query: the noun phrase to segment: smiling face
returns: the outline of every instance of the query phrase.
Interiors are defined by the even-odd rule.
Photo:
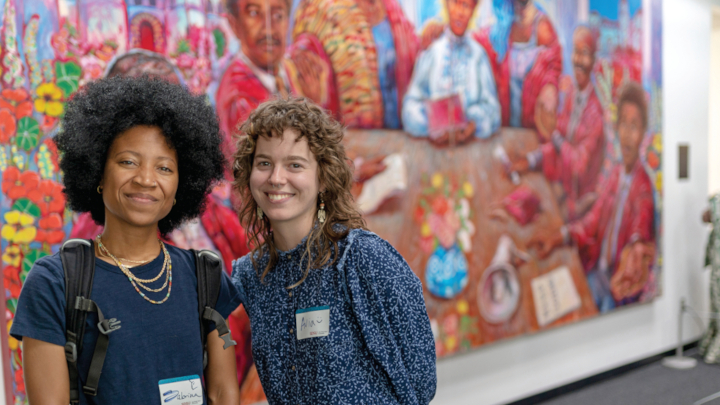
[[[302,138],[298,141],[298,133],[292,129],[285,129],[282,135],[269,137],[263,136],[258,137],[249,184],[253,198],[270,221],[273,228],[290,225],[294,228],[309,231],[312,226],[317,208],[317,200],[321,187],[318,174],[318,164],[310,149],[306,138]]]
[[[289,23],[289,9],[287,0],[236,0],[238,7],[238,15],[228,14],[228,21],[241,44],[242,51],[256,66],[272,72],[282,59],[285,50],[287,34]]]
[[[103,200],[105,207],[105,225],[120,224],[136,227],[157,227],[157,223],[171,211],[179,181],[176,151],[169,146],[159,127],[136,126],[119,135],[114,141],[109,149],[101,183]]]
[[[573,47],[572,60],[574,73],[578,87],[582,90],[586,88],[590,81],[591,72],[595,62],[595,50],[596,44],[593,36],[589,29],[582,27],[577,29],[573,37]]]
[[[465,33],[476,6],[479,0],[447,0],[449,23],[451,31],[457,36],[463,36]]]
[[[639,149],[645,130],[641,111],[636,104],[630,102],[626,102],[621,105],[619,113],[617,129],[621,147],[623,162],[627,173],[631,172],[639,156]]]

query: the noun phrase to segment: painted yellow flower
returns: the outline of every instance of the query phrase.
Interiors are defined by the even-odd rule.
[[[463,299],[462,299],[457,302],[456,307],[459,314],[464,315],[468,313],[469,309],[469,305],[467,301]]]
[[[19,267],[21,262],[20,253],[21,252],[19,247],[15,245],[9,245],[5,250],[2,256],[2,262],[9,266],[15,267]]]
[[[658,133],[654,135],[653,140],[653,146],[657,152],[662,152],[662,137],[661,133]]]
[[[37,229],[33,226],[35,219],[33,216],[15,210],[6,213],[4,217],[6,223],[0,231],[1,237],[13,243],[17,243],[19,244],[32,242],[37,234]]]
[[[662,172],[658,172],[656,175],[655,183],[656,189],[661,195],[662,191]]]
[[[433,175],[431,179],[431,183],[434,188],[438,188],[442,186],[443,182],[443,176],[439,173],[437,173]]]
[[[424,222],[421,226],[421,235],[423,238],[431,236],[432,232],[430,227],[428,223],[426,222]]]
[[[464,193],[467,198],[472,198],[474,191],[472,184],[471,184],[468,182],[464,182],[462,186],[463,191]]]
[[[451,353],[452,352],[456,349],[457,345],[457,338],[454,336],[450,336],[446,338],[445,343],[445,347],[447,351]]]
[[[34,102],[35,110],[52,117],[58,117],[63,113],[64,107],[63,103],[60,101],[62,98],[62,91],[58,86],[53,83],[42,83],[36,90],[37,97]]]
[[[19,343],[16,339],[11,336],[9,336],[8,341],[8,343],[10,350],[15,350],[19,347]],[[10,330],[13,322],[14,321],[10,320],[7,323],[7,332],[8,334]]]

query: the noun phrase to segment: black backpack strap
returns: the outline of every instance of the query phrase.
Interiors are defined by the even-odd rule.
[[[196,269],[198,292],[198,308],[200,317],[201,333],[201,341],[204,352],[203,359],[203,366],[207,367],[207,350],[206,346],[207,336],[209,329],[209,322],[214,322],[219,335],[224,341],[224,349],[237,344],[231,338],[230,330],[222,316],[215,309],[220,292],[223,267],[222,261],[215,252],[204,250],[199,251],[193,250],[196,261]]]
[[[91,312],[96,312],[98,316],[99,321],[97,325],[100,332],[98,336],[85,385],[82,387],[85,394],[93,396],[97,395],[97,390],[104,362],[109,344],[109,334],[112,332],[121,328],[120,321],[115,318],[106,319],[100,309],[94,301],[78,296],[76,298],[75,309],[84,313]]]
[[[96,312],[98,316],[98,327],[100,331],[91,362],[86,383],[83,387],[83,392],[87,395],[96,396],[97,389],[109,342],[108,334],[120,328],[120,322],[114,318],[107,320],[98,306],[90,298],[92,289],[95,263],[95,254],[92,240],[73,239],[64,243],[61,249],[61,258],[64,270],[66,289],[66,341],[65,350],[68,363],[70,382],[70,395],[71,403],[79,403],[79,379],[77,365],[78,354],[82,349],[82,342],[85,330],[85,324],[88,312]]]
[[[76,297],[90,297],[93,281],[95,262],[94,248],[92,240],[78,239],[70,239],[62,245],[60,253],[64,272],[65,284],[66,312],[66,337],[65,352],[68,365],[70,384],[70,403],[79,403],[79,379],[77,367],[78,354],[81,350],[87,313],[76,310],[75,305]]]

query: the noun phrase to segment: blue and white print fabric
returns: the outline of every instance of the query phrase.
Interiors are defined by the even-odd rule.
[[[280,260],[261,282],[259,277],[268,261],[268,253],[257,259],[257,272],[248,255],[234,262],[232,278],[251,321],[253,355],[260,379],[270,404],[428,404],[434,396],[436,387],[436,359],[434,341],[424,302],[421,282],[402,257],[390,244],[371,232],[354,228],[338,244],[339,260],[320,269],[311,269],[306,280],[296,288],[286,289],[302,278],[308,259],[300,260],[305,250],[305,240],[292,250],[280,253]],[[297,340],[295,328],[295,314],[297,310],[325,306],[330,307],[330,332],[328,336]]]

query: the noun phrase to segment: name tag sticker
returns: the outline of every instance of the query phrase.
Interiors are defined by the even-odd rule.
[[[182,377],[167,379],[159,381],[159,387],[161,399],[161,405],[204,405],[203,390],[199,375],[192,375]]]
[[[326,336],[329,334],[329,306],[322,306],[296,310],[296,329],[297,339],[300,340],[310,338]]]

